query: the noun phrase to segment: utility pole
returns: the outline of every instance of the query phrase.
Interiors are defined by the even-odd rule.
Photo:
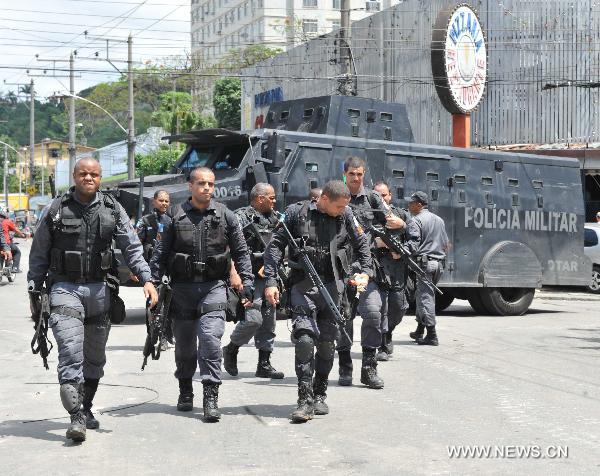
[[[69,144],[68,148],[69,154],[69,186],[74,185],[73,181],[72,172],[74,169],[76,158],[76,144],[75,121],[75,98],[73,97],[75,93],[74,68],[74,58],[73,53],[71,53],[69,62],[70,68],[70,94],[71,94],[69,106]]]
[[[127,140],[128,158],[128,179],[131,180],[135,178],[135,146],[134,113],[134,102],[133,79],[132,37],[130,33],[127,40],[128,50],[128,90],[129,92],[128,97],[129,101],[128,114],[128,136]]]
[[[30,84],[30,152],[30,163],[29,182],[29,186],[35,185],[34,184],[33,176],[34,172],[35,160],[34,154],[35,146],[35,111],[34,113],[35,105],[35,98],[34,81],[35,80],[31,79]]]
[[[352,54],[350,46],[350,39],[351,35],[350,26],[350,0],[341,0],[341,4],[340,39],[340,55],[339,60],[341,67],[341,74],[338,80],[339,84],[338,89],[341,95],[348,96],[356,96],[355,81],[353,73],[353,65]]]
[[[8,198],[8,184],[7,180],[8,172],[8,149],[6,145],[4,145],[4,171],[3,184],[4,194],[5,206],[7,209],[9,205]]]

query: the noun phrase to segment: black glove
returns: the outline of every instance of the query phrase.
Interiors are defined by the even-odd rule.
[[[242,291],[241,293],[241,297],[242,299],[246,299],[251,302],[253,301],[254,295],[254,287],[252,286],[244,286]]]

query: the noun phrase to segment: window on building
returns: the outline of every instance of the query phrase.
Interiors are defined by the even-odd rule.
[[[331,29],[334,30],[340,29],[341,26],[341,22],[338,20],[332,20],[331,23]]]
[[[341,0],[332,0],[332,9],[337,9],[337,10],[341,9]]]
[[[365,6],[365,11],[368,12],[376,12],[381,10],[381,5],[380,1],[373,1],[367,0]]]
[[[315,19],[304,19],[302,22],[303,33],[307,35],[314,34],[318,33],[318,21]]]
[[[303,7],[306,8],[314,8],[318,7],[318,0],[303,0]]]

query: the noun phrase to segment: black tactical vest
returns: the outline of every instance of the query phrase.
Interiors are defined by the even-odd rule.
[[[236,214],[244,214],[246,225],[243,230],[245,238],[251,253],[252,270],[254,274],[258,273],[264,264],[263,256],[266,245],[271,239],[274,230],[278,223],[278,220],[273,212],[268,217],[261,213],[251,206],[236,210]]]
[[[98,192],[100,196],[99,203],[85,208],[72,197],[72,191],[56,199],[50,207],[47,218],[51,221],[50,228],[52,237],[51,260],[50,267],[51,277],[54,282],[65,281],[82,283],[89,282],[96,282],[104,280],[108,271],[112,268],[113,261],[112,242],[119,212],[117,202],[111,195]]]
[[[303,203],[298,215],[297,231],[301,234],[301,239],[312,263],[319,274],[326,281],[334,281],[336,272],[340,276],[349,272],[349,265],[348,254],[350,247],[343,216],[331,217],[314,209],[310,209],[310,200]],[[304,273],[292,266],[292,281],[298,281],[304,278]],[[289,261],[298,263],[300,258],[292,253]]]
[[[172,279],[176,282],[188,281],[201,282],[227,278],[230,272],[231,260],[227,241],[225,212],[227,208],[222,204],[213,201],[215,208],[203,214],[201,218],[193,221],[180,204],[175,207],[175,212],[172,218],[173,242],[169,259],[168,268]]]
[[[157,213],[155,211],[151,213],[142,217],[142,222],[146,228],[146,243],[143,244],[149,243],[153,245],[157,237],[159,224],[158,219]]]

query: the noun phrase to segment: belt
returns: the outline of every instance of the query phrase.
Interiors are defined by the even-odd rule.
[[[416,261],[422,262],[426,262],[433,261],[440,262],[443,260],[441,259],[430,257],[426,255],[420,255],[420,256],[415,257]]]

